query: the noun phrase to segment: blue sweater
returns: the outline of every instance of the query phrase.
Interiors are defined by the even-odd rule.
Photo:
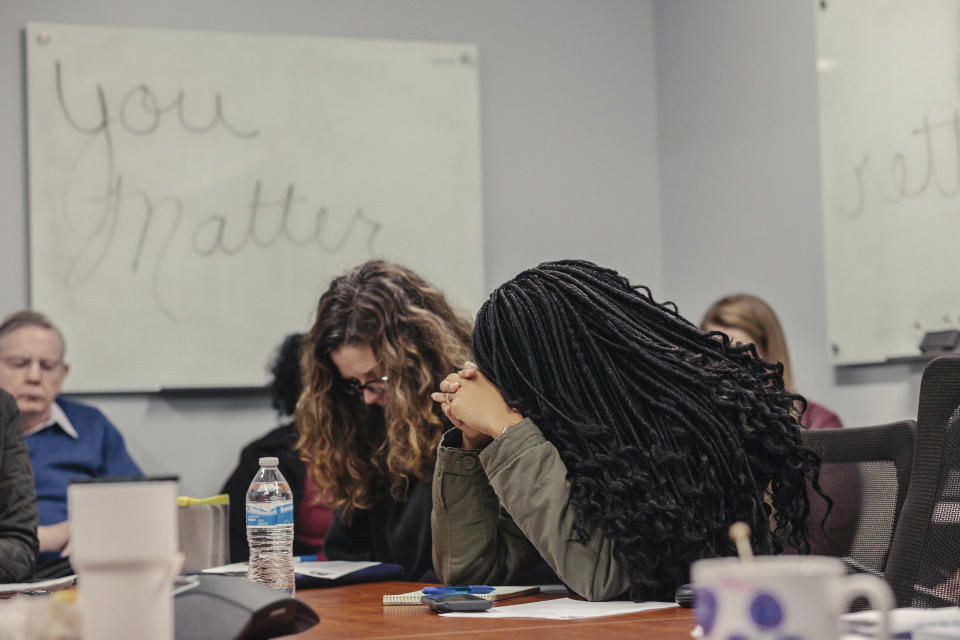
[[[127,452],[121,434],[98,409],[60,397],[56,401],[79,435],[76,440],[56,425],[26,437],[35,481],[38,506],[39,525],[50,525],[67,520],[67,487],[73,478],[93,478],[115,476],[141,476],[142,472]]]

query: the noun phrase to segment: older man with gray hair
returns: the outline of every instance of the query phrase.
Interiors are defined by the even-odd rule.
[[[13,396],[19,409],[35,478],[39,520],[40,566],[69,555],[69,525],[67,519],[67,487],[72,479],[118,476],[142,476],[140,469],[127,453],[122,436],[109,420],[97,409],[59,396],[70,366],[64,361],[65,343],[61,333],[47,317],[35,311],[23,310],[7,316],[0,324],[0,387]]]

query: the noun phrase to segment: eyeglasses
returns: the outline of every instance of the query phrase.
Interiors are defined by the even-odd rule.
[[[388,389],[389,376],[384,376],[367,382],[363,384],[359,384],[352,380],[341,380],[341,386],[344,392],[351,395],[360,396],[367,390],[378,395],[386,393]]]
[[[40,359],[35,359],[17,356],[12,356],[5,358],[0,358],[0,362],[7,368],[11,370],[21,372],[29,370],[34,362],[38,362],[42,374],[52,374],[59,370],[63,363],[62,360]]]

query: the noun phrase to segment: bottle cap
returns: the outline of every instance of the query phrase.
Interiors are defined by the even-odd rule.
[[[261,467],[272,466],[277,466],[279,461],[277,457],[260,457],[259,460],[259,464]]]

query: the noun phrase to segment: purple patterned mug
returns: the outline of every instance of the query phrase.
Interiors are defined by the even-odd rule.
[[[710,640],[745,640],[753,638],[776,640],[828,640],[840,637],[840,616],[859,595],[868,598],[873,607],[883,612],[877,639],[889,639],[887,613],[894,606],[894,596],[888,585],[878,578],[864,574],[846,575],[843,563],[837,558],[812,556],[772,556],[754,558],[752,562],[743,563],[737,558],[706,559],[694,563],[691,574],[696,597],[696,617],[703,631],[703,638]]]

